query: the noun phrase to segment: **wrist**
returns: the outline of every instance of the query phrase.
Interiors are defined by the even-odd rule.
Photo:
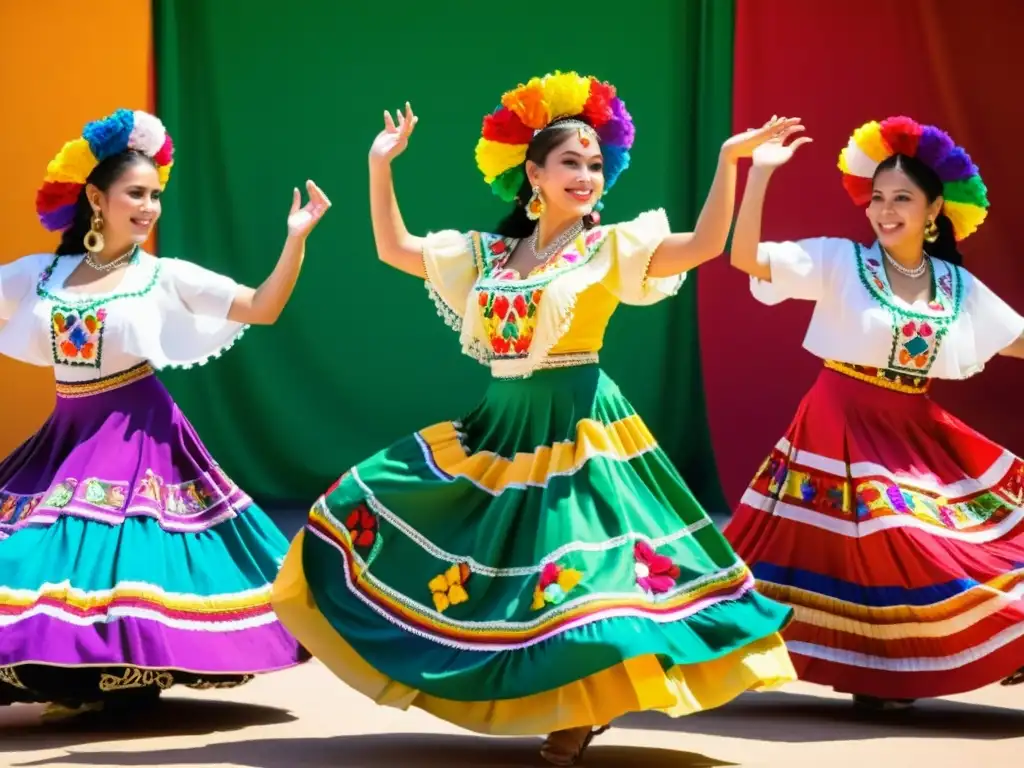
[[[391,162],[389,158],[377,156],[371,153],[369,156],[369,165],[371,172],[378,173],[385,173],[390,172]]]
[[[739,157],[728,145],[723,145],[720,149],[719,162],[728,164],[737,165]]]

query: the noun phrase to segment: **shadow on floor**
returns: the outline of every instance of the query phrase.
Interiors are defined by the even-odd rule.
[[[795,743],[868,740],[888,737],[913,738],[933,738],[937,736],[970,740],[999,740],[1024,737],[1024,712],[1019,710],[938,699],[919,702],[910,710],[873,713],[864,713],[853,709],[850,698],[833,699],[783,692],[747,693],[725,706],[692,716],[674,719],[654,712],[637,713],[617,720],[614,727],[653,731],[699,734],[759,741]]]
[[[38,719],[43,705],[21,705],[0,710],[0,765],[7,765],[3,758],[13,753],[50,749],[64,749],[78,745],[169,736],[196,736],[240,730],[249,727],[292,723],[296,718],[286,711],[270,707],[226,701],[199,700],[192,698],[168,698],[152,709],[131,717],[121,713],[116,716],[92,715],[67,721],[63,723],[41,724]]]
[[[547,765],[538,755],[540,739],[502,739],[472,736],[409,734],[374,734],[316,739],[271,739],[209,745],[201,747],[141,752],[79,752],[50,760],[12,763],[12,767],[46,766],[53,764],[83,766],[160,766],[169,764],[194,766],[227,765],[243,768],[301,768],[309,766],[340,768],[394,768],[399,765],[420,768],[518,768]],[[663,749],[595,744],[586,753],[586,768],[619,768],[632,765],[648,768],[713,768],[736,765],[697,754]]]

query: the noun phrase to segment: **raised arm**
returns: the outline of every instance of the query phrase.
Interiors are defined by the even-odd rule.
[[[768,185],[774,170],[791,159],[797,148],[813,140],[809,137],[800,137],[789,144],[785,144],[786,139],[796,132],[795,128],[786,131],[757,147],[752,153],[752,167],[748,177],[734,231],[730,252],[730,262],[732,266],[764,282],[771,282],[771,271],[769,263],[758,261],[759,244],[761,240],[761,226],[763,207]]]
[[[250,325],[270,325],[276,322],[292,294],[304,260],[306,239],[332,203],[312,181],[307,181],[306,186],[310,201],[302,208],[300,192],[297,188],[293,191],[293,201],[287,222],[288,235],[276,265],[271,273],[257,289],[240,285],[228,314],[229,320]]]
[[[648,270],[648,276],[653,278],[666,277],[686,272],[720,255],[726,246],[734,211],[737,165],[739,158],[750,157],[757,147],[774,138],[787,136],[794,132],[803,130],[798,118],[773,118],[760,128],[748,130],[729,139],[722,146],[714,180],[693,232],[674,234],[667,237],[654,252]]]
[[[771,282],[771,272],[769,264],[758,262],[758,247],[761,237],[761,227],[763,207],[768,185],[772,174],[772,169],[754,166],[748,176],[734,230],[730,252],[730,262],[732,266],[754,277],[767,282]]]
[[[418,120],[407,101],[404,114],[397,112],[397,126],[389,111],[384,112],[385,128],[374,141],[369,154],[370,196],[372,225],[378,256],[382,262],[401,271],[421,279],[427,279],[422,254],[424,238],[410,234],[401,215],[394,188],[391,164],[394,158],[403,152]]]

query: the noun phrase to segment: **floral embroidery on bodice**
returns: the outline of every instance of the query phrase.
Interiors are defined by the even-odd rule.
[[[676,294],[686,275],[649,279],[647,273],[654,250],[671,233],[666,214],[660,209],[640,214],[635,220],[590,229],[578,235],[563,251],[523,276],[508,266],[518,240],[472,230],[467,232],[451,229],[428,234],[422,248],[425,287],[441,318],[458,333],[462,353],[491,368],[492,375],[502,378],[524,378],[549,365],[578,364],[583,359],[595,363],[609,322],[619,304],[648,306]]]
[[[55,269],[61,257],[55,256],[53,260],[41,274],[37,283],[36,293],[40,300],[50,302],[50,338],[53,364],[58,365],[99,369],[102,365],[104,336],[108,307],[117,301],[146,296],[156,284],[160,274],[161,265],[157,262],[152,269],[149,278],[139,290],[130,291],[117,289],[100,294],[77,294],[51,285]],[[135,268],[139,259],[138,250],[129,263],[129,268]]]
[[[479,276],[473,288],[476,309],[480,312],[492,356],[496,358],[512,358],[526,356],[530,351],[545,290],[552,281],[586,264],[600,248],[608,232],[599,226],[587,232],[546,263],[533,270],[523,279],[516,270],[505,267],[518,241],[489,234],[481,234],[473,240]]]
[[[85,257],[78,255],[33,254],[0,266],[0,354],[31,365],[52,368],[58,381],[68,383],[94,380],[126,371],[146,361],[155,369],[198,366],[223,353],[243,334],[247,326],[230,319],[230,309],[239,289],[236,281],[188,261],[157,257],[140,250],[129,261],[118,284],[109,290],[80,292],[64,286]]]
[[[894,294],[880,258],[874,252],[864,255],[859,244],[855,244],[859,275],[862,283],[878,305],[890,315],[892,326],[892,343],[887,368],[894,373],[926,377],[937,357],[943,340],[950,328],[960,315],[963,296],[963,279],[956,267],[940,259],[931,259],[933,299],[926,303],[909,305]]]

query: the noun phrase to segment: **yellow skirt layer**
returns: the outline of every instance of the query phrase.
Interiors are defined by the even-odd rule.
[[[371,667],[337,634],[317,608],[306,581],[302,561],[304,530],[293,542],[273,590],[272,602],[280,620],[304,647],[347,684],[379,704],[404,709],[416,707],[467,730],[490,735],[537,735],[585,725],[604,725],[629,712],[655,710],[676,718],[721,706],[746,691],[770,689],[795,680],[797,676],[780,635],[774,634],[713,661],[664,670],[655,656],[639,656],[560,688],[516,699],[469,702],[436,698],[391,679]]]
[[[638,415],[631,415],[609,424],[604,424],[594,419],[581,419],[577,422],[574,439],[536,447],[533,451],[516,453],[512,458],[506,458],[489,451],[469,453],[461,443],[457,429],[452,422],[442,422],[423,429],[419,433],[437,467],[449,476],[467,478],[480,488],[496,496],[510,487],[546,487],[551,477],[569,475],[579,471],[592,458],[602,456],[619,461],[628,461],[655,449],[658,443]]]

